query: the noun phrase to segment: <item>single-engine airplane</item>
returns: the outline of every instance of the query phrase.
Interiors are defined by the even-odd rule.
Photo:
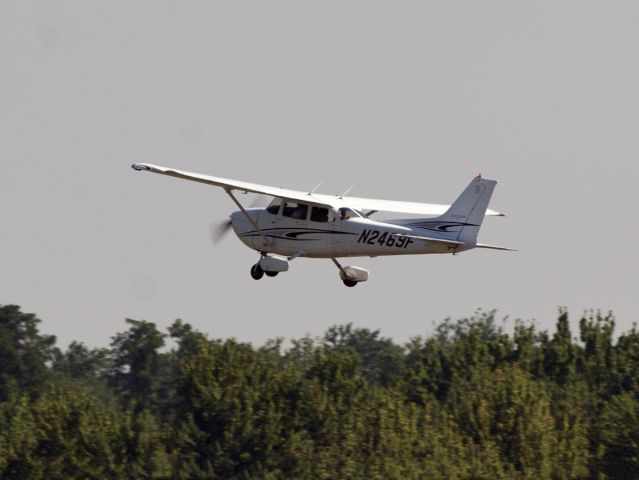
[[[497,182],[476,176],[452,205],[433,204],[349,197],[344,194],[338,196],[298,191],[211,176],[143,163],[134,163],[131,168],[138,171],[146,171],[207,184],[223,188],[240,210],[231,213],[227,224],[244,244],[260,254],[260,260],[249,270],[253,279],[261,279],[265,274],[271,277],[288,270],[290,261],[299,257],[331,259],[338,269],[341,280],[348,288],[368,280],[368,271],[358,266],[342,266],[338,258],[346,257],[446,253],[455,254],[475,248],[484,248],[500,250],[513,250],[508,248],[477,243],[477,236],[485,215],[504,216],[487,208]],[[250,192],[273,197],[272,202],[265,208],[245,208],[238,200],[234,192]],[[379,211],[432,217],[408,218],[394,220],[378,221],[370,217]]]

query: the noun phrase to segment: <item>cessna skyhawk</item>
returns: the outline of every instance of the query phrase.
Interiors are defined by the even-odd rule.
[[[338,269],[341,280],[348,288],[368,280],[368,270],[355,266],[342,266],[338,258],[346,257],[446,253],[454,254],[475,248],[512,250],[508,248],[477,243],[477,235],[485,215],[504,216],[487,208],[497,181],[476,176],[452,205],[432,204],[351,197],[344,194],[337,196],[292,190],[211,176],[143,163],[134,163],[131,168],[207,184],[223,188],[240,210],[231,213],[228,225],[243,243],[260,254],[260,260],[249,270],[253,279],[261,279],[265,274],[271,277],[288,270],[290,261],[299,257],[331,259]],[[265,208],[245,208],[238,200],[235,192],[250,192],[273,197],[272,202]],[[388,212],[431,217],[409,218],[381,221],[370,218],[377,212]]]

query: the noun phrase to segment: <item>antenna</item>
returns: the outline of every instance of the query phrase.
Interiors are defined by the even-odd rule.
[[[347,188],[345,192],[340,195],[339,198],[341,199],[349,193],[355,186],[355,184],[353,184]]]
[[[308,195],[312,195],[317,189],[318,188],[324,183],[324,180],[321,180],[309,193],[308,191]]]

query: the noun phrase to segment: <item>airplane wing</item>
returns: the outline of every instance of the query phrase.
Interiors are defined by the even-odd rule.
[[[251,183],[179,170],[171,168],[144,163],[134,163],[131,168],[140,171],[148,171],[174,177],[220,187],[228,191],[239,191],[256,193],[291,200],[326,206],[338,209],[344,207],[351,208],[362,211],[378,211],[425,215],[440,215],[446,212],[450,205],[434,204],[351,197],[342,197],[338,196],[305,192]],[[503,216],[503,214],[490,209],[486,211],[486,215],[492,215]]]
[[[292,190],[240,181],[218,177],[184,171],[176,169],[143,163],[137,163],[132,165],[132,169],[140,171],[148,171],[174,177],[220,187],[227,191],[234,191],[249,192],[298,201],[323,205],[331,207],[336,205],[331,196]]]
[[[441,204],[435,204],[416,202],[397,201],[391,200],[362,198],[354,197],[346,197],[343,201],[347,203],[350,208],[362,211],[371,210],[387,212],[412,214],[423,215],[443,215],[451,205]],[[504,214],[487,208],[485,215],[496,216],[505,216]]]

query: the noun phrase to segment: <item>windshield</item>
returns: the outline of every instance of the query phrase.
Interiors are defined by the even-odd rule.
[[[273,215],[277,215],[278,214],[281,203],[281,199],[279,198],[274,198],[273,200],[266,209],[267,212]]]
[[[363,218],[363,217],[360,213],[353,209],[347,208],[340,208],[339,211],[339,215],[342,220],[353,218]]]

